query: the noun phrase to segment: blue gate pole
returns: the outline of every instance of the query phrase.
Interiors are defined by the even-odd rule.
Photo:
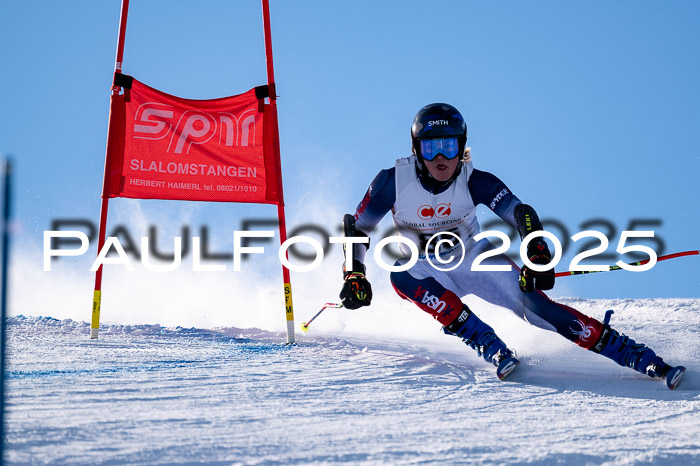
[[[0,345],[0,464],[3,463],[4,454],[5,424],[5,401],[6,357],[6,334],[7,299],[9,251],[10,210],[11,202],[11,185],[12,165],[10,160],[6,158],[2,163],[2,221],[0,235],[1,233],[1,255],[0,304],[0,336],[1,340]]]

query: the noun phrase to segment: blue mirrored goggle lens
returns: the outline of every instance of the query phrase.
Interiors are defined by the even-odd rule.
[[[448,159],[452,159],[458,156],[459,147],[458,146],[458,138],[454,137],[449,138],[429,139],[420,140],[421,155],[426,160],[431,161],[441,154]]]

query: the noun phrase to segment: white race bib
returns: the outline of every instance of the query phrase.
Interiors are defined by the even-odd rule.
[[[400,235],[409,239],[415,243],[419,251],[419,260],[435,259],[437,245],[440,259],[461,255],[461,247],[454,234],[466,244],[471,237],[479,232],[479,225],[475,215],[476,207],[467,188],[467,182],[473,170],[471,162],[460,163],[460,173],[447,190],[439,194],[432,194],[422,187],[416,173],[416,156],[396,160],[395,168],[396,200],[392,214],[394,223]],[[399,246],[403,254],[410,255],[410,249],[401,243]],[[433,238],[436,233],[441,234]]]

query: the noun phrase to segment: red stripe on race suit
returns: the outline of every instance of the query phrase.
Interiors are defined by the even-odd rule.
[[[424,311],[431,315],[443,325],[450,325],[457,317],[463,306],[463,304],[458,296],[454,292],[447,290],[439,297],[435,296],[428,290],[419,285],[413,292],[410,297],[405,294],[392,284],[397,294],[404,299],[412,302]]]

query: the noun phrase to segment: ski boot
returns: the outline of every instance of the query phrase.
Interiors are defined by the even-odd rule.
[[[444,333],[461,337],[465,344],[477,351],[478,356],[482,357],[488,362],[492,363],[497,369],[496,373],[500,380],[504,380],[520,363],[513,351],[509,350],[504,343],[495,333],[493,329],[482,321],[475,315],[471,311],[465,304],[462,311],[455,321],[448,326],[443,327]]]
[[[674,390],[678,385],[686,369],[683,365],[674,367],[665,363],[662,358],[656,355],[654,351],[643,344],[637,343],[625,335],[621,334],[609,326],[609,320],[614,311],[610,310],[606,312],[600,339],[590,350],[607,357],[622,366],[626,366],[653,378],[664,379],[668,388]]]
[[[679,366],[673,367],[665,363],[660,357],[656,357],[646,369],[646,374],[654,378],[661,378],[665,380],[667,387],[671,390],[675,389],[683,376],[686,370],[685,366]]]

